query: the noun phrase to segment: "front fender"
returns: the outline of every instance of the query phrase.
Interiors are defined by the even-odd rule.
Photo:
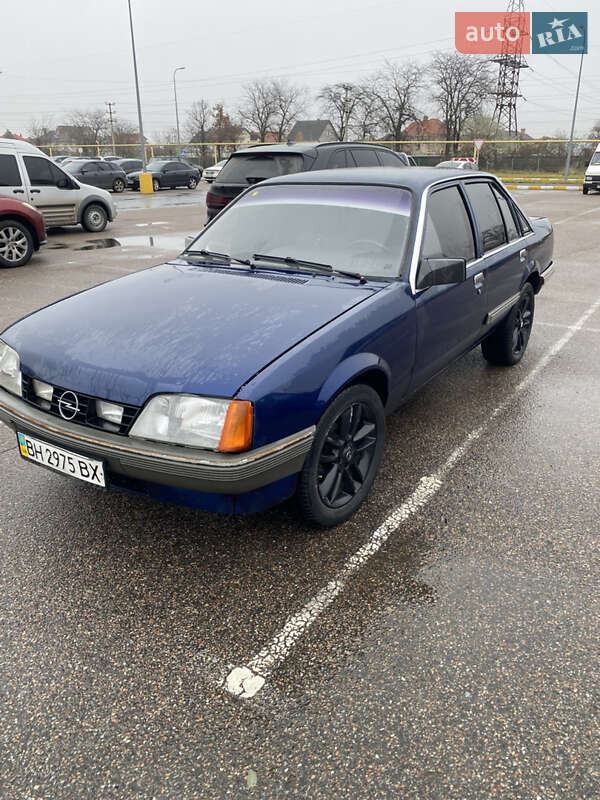
[[[363,373],[373,369],[378,370],[385,374],[387,384],[390,385],[391,371],[389,364],[382,358],[371,352],[361,352],[350,356],[338,364],[321,388],[317,400],[317,406],[323,410],[330,402],[344,387],[352,382]]]

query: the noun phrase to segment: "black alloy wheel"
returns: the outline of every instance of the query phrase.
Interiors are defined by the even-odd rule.
[[[533,288],[530,283],[526,283],[521,292],[519,299],[496,329],[483,341],[481,345],[483,356],[489,363],[497,365],[512,366],[518,363],[522,358],[526,350],[531,333],[534,317],[535,298]]]
[[[527,346],[531,332],[533,319],[533,296],[529,293],[525,293],[521,298],[517,304],[513,327],[513,355],[520,360]]]
[[[385,420],[383,406],[379,396],[370,386],[356,385],[342,392],[327,409],[316,430],[313,446],[300,475],[298,490],[298,500],[301,511],[308,520],[322,526],[331,526],[339,524],[353,514],[363,501],[371,488],[383,451]]]

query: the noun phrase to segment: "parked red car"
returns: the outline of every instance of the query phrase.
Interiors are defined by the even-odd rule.
[[[19,267],[27,263],[35,252],[46,242],[46,232],[42,214],[31,205],[23,201],[0,194],[0,267]]]

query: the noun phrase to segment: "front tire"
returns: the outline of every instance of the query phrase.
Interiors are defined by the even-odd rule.
[[[582,191],[584,195],[587,195],[589,190],[589,187],[585,185],[582,187]]]
[[[190,176],[190,177],[187,184],[187,188],[191,190],[195,190],[198,184],[198,180],[195,176]]]
[[[113,191],[116,193],[122,193],[125,189],[125,183],[122,179],[118,178],[114,180],[113,187]]]
[[[35,250],[33,238],[29,230],[20,222],[14,219],[4,219],[0,221],[0,266],[5,267],[19,267],[25,265],[31,258]]]
[[[355,385],[341,392],[326,410],[317,427],[312,447],[299,477],[297,493],[297,501],[300,512],[305,519],[318,526],[329,527],[341,524],[353,514],[363,502],[373,483],[383,452],[385,432],[385,416],[382,402],[379,396],[371,387],[364,385]]]
[[[100,232],[104,230],[108,222],[108,216],[106,211],[103,206],[92,202],[85,210],[82,219],[82,226],[89,232]]]
[[[513,366],[521,360],[527,347],[533,324],[535,303],[533,287],[527,282],[521,292],[519,300],[496,330],[487,338],[481,344],[483,356],[491,364],[507,366]]]

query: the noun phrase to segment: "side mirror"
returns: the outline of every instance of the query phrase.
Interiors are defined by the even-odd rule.
[[[56,184],[57,188],[62,189],[66,189],[75,188],[73,182],[67,178],[66,177],[64,178],[59,178]]]
[[[421,260],[419,279],[417,285],[417,289],[423,289],[438,285],[446,285],[464,282],[466,279],[466,260],[461,258],[456,259],[440,258],[427,258]]]

